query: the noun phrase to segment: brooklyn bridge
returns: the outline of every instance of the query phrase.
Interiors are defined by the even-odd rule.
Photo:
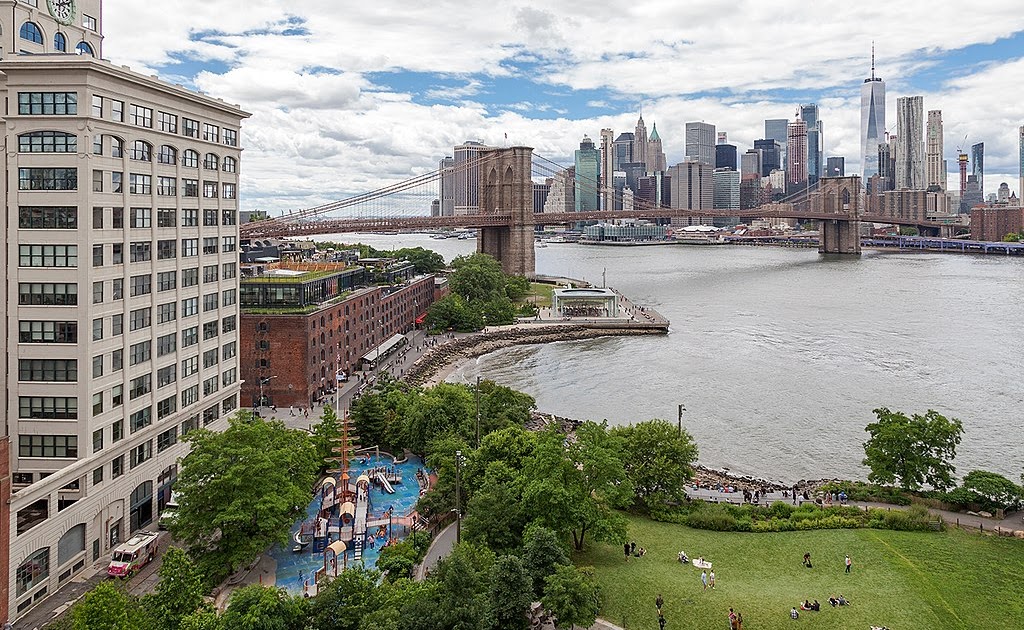
[[[524,146],[481,149],[479,156],[454,167],[466,171],[472,169],[479,173],[478,212],[451,216],[430,216],[428,203],[407,203],[417,192],[436,188],[443,172],[437,170],[370,192],[274,218],[241,225],[241,238],[280,238],[364,231],[384,231],[452,228],[478,228],[477,250],[494,256],[508,273],[532,276],[535,270],[534,242],[536,225],[571,224],[582,221],[607,221],[631,219],[736,217],[754,219],[790,219],[818,221],[820,252],[838,254],[860,254],[860,222],[874,222],[914,227],[929,236],[947,236],[952,226],[920,216],[865,213],[860,176],[822,178],[815,186],[782,201],[746,210],[694,210],[665,207],[634,198],[631,209],[572,212],[541,212],[534,207],[533,176],[550,177],[563,169]],[[585,187],[621,205],[622,195],[598,182],[573,181],[573,185]]]

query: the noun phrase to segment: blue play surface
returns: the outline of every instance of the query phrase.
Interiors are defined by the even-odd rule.
[[[350,479],[355,480],[366,470],[380,466],[396,467],[402,476],[402,483],[393,484],[394,494],[387,493],[372,483],[370,487],[370,508],[368,514],[369,521],[382,517],[391,507],[395,517],[404,516],[412,512],[419,497],[419,485],[416,479],[416,471],[424,466],[420,458],[412,457],[405,463],[394,464],[391,457],[371,455],[365,456],[356,456],[350,464]],[[320,497],[316,495],[307,507],[305,518],[293,524],[289,534],[289,543],[285,545],[275,545],[269,553],[277,563],[276,586],[296,595],[302,594],[307,580],[310,586],[310,594],[315,593],[314,578],[316,571],[324,567],[324,553],[312,553],[313,545],[309,545],[301,552],[292,552],[294,535],[299,531],[303,522],[312,520],[317,514],[320,504]],[[374,568],[382,546],[386,541],[386,537],[379,537],[372,548],[368,546],[364,548],[360,562],[367,568]],[[406,535],[405,528],[397,525],[393,527],[394,537],[401,539]],[[352,550],[345,553],[349,567],[355,563]],[[369,528],[368,532],[375,532],[377,528]]]

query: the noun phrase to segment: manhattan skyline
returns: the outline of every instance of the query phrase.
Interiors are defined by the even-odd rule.
[[[465,140],[530,144],[547,157],[569,166],[584,134],[599,138],[600,130],[631,131],[641,110],[648,125],[657,123],[669,165],[683,161],[686,122],[704,121],[727,133],[741,151],[763,136],[764,119],[794,117],[799,104],[817,103],[824,126],[824,157],[844,156],[848,173],[860,173],[860,85],[869,74],[871,40],[876,45],[876,73],[886,81],[888,121],[895,121],[896,97],[923,95],[925,110],[943,110],[945,158],[954,169],[956,146],[986,143],[985,191],[995,190],[1003,180],[1018,190],[1019,136],[1024,110],[1004,94],[1024,78],[1024,18],[1011,2],[990,2],[968,9],[912,1],[898,6],[876,2],[830,8],[827,20],[795,3],[740,2],[724,11],[719,3],[645,2],[627,8],[609,3],[587,4],[587,11],[532,2],[499,7],[483,2],[441,2],[421,7],[395,3],[339,7],[325,2],[300,5],[271,0],[214,4],[183,0],[175,12],[121,0],[108,0],[105,5],[106,58],[242,105],[255,115],[243,126],[242,208],[275,210],[313,206],[428,171]]]

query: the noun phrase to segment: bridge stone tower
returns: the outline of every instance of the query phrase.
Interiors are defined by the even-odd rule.
[[[480,149],[479,207],[481,214],[504,214],[511,215],[510,223],[506,226],[481,228],[477,244],[477,252],[489,254],[499,260],[505,273],[533,277],[535,273],[533,186],[532,177],[532,147],[515,146],[507,148]]]
[[[846,177],[827,177],[820,179],[818,194],[812,197],[812,212],[837,215],[836,219],[824,219],[820,221],[819,253],[861,255],[860,238],[861,192],[859,175]]]

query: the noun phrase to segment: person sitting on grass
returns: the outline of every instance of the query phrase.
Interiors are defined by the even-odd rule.
[[[852,604],[840,593],[838,597],[838,605],[841,606],[847,606]]]
[[[685,551],[680,551],[677,557],[678,561],[681,563],[685,564],[689,563],[689,559]]]
[[[828,600],[830,604],[832,607],[836,607],[838,604],[838,599],[833,596],[830,596]]]
[[[799,614],[796,608],[794,607],[793,607],[790,612],[791,619],[795,620],[799,618]]]
[[[814,600],[814,601],[811,605],[810,609],[814,611],[820,611],[820,603],[816,600]]]

